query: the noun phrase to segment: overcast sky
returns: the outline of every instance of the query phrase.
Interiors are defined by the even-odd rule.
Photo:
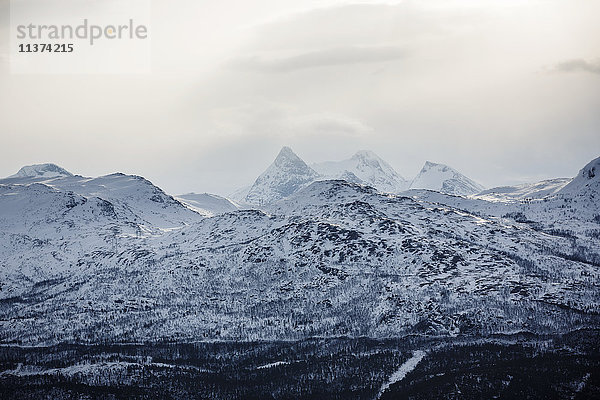
[[[270,164],[282,145],[288,145],[307,162],[346,159],[359,149],[372,149],[406,178],[413,178],[426,160],[448,164],[488,187],[573,175],[600,152],[600,1],[434,0],[391,2],[368,1],[212,0],[153,1],[149,31],[152,49],[152,73],[140,75],[11,75],[8,54],[9,22],[8,1],[0,0],[0,131],[1,139],[0,176],[10,175],[26,164],[53,162],[79,175],[94,176],[118,171],[142,175],[172,194],[194,191],[225,194],[250,183]]]

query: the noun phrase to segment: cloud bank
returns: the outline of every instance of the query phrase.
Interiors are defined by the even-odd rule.
[[[556,64],[553,71],[570,73],[575,72],[585,72],[595,74],[600,74],[600,59],[593,61],[588,61],[584,59],[572,59]]]
[[[370,47],[347,47],[313,51],[289,57],[277,58],[264,58],[257,56],[237,59],[230,62],[231,66],[244,70],[248,70],[264,72],[290,72],[304,69],[333,66],[338,66],[358,64],[366,64],[398,60],[406,57],[407,52],[403,48],[392,46],[374,46]]]

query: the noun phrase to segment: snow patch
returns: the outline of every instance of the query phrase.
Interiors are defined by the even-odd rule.
[[[400,368],[391,375],[387,382],[384,383],[377,394],[376,399],[379,399],[388,388],[392,385],[403,380],[408,373],[414,370],[421,361],[426,355],[426,352],[419,350],[413,352],[413,356],[400,366]]]

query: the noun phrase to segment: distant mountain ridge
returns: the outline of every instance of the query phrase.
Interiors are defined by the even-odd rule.
[[[364,184],[374,187],[383,192],[397,193],[408,188],[408,181],[394,170],[388,163],[371,151],[365,150],[361,150],[354,154],[350,159],[339,161],[328,161],[311,165],[321,176],[322,179],[343,179],[350,182]]]
[[[194,210],[206,216],[212,216],[227,212],[237,211],[240,207],[239,205],[225,197],[220,196],[208,193],[196,194],[198,193],[189,193],[176,196],[175,198],[184,204],[190,207]]]
[[[44,164],[38,164],[26,166],[22,167],[16,174],[9,176],[9,178],[43,177],[47,178],[56,177],[66,177],[73,176],[73,174],[63,168],[51,163],[46,163]]]
[[[410,185],[410,189],[425,189],[437,191],[448,194],[466,196],[475,194],[484,190],[484,187],[452,168],[446,165],[427,161],[417,176],[413,180]]]
[[[583,191],[593,197],[597,191],[600,158],[593,160],[585,166],[575,178],[558,178],[532,183],[486,189],[481,185],[452,168],[444,164],[427,161],[417,176],[410,182],[395,171],[391,166],[372,151],[364,150],[359,151],[350,158],[342,161],[328,161],[309,165],[286,146],[281,149],[273,163],[256,180],[251,186],[239,189],[228,198],[208,193],[199,194],[191,193],[174,198],[165,194],[166,203],[170,201],[183,203],[190,209],[207,217],[244,208],[260,207],[275,203],[292,195],[313,182],[321,180],[339,179],[352,183],[370,186],[383,193],[402,193],[407,190],[419,190],[424,189],[456,196],[467,196],[486,201],[519,201],[527,199],[539,199]],[[25,179],[29,182],[38,182],[62,189],[69,189],[85,196],[96,194],[92,188],[96,187],[98,193],[120,193],[110,184],[106,188],[99,178],[116,182],[115,177],[121,176],[118,185],[123,185],[127,176],[120,173],[97,178],[87,178],[76,176],[56,164],[46,163],[22,167],[19,172],[4,179],[15,180]],[[81,190],[80,184],[84,182],[87,189]]]
[[[556,194],[570,182],[572,181],[572,178],[555,178],[532,183],[528,183],[511,186],[506,186],[496,187],[484,190],[477,194],[476,197],[486,200],[499,201],[531,199],[539,199]]]
[[[94,178],[74,175],[54,164],[43,164],[25,167],[23,174],[0,179],[0,185],[10,185],[16,193],[26,192],[34,187],[40,188],[44,187],[48,188],[49,193],[58,192],[67,194],[72,193],[82,197],[86,201],[93,198],[101,199],[112,209],[117,218],[123,218],[133,223],[162,228],[172,228],[202,218],[200,214],[188,208],[143,177],[118,173],[111,174]]]
[[[452,168],[442,164],[433,163],[428,161],[415,179],[409,181],[395,171],[393,167],[372,151],[366,150],[357,151],[351,158],[340,161],[327,161],[308,165],[286,145],[280,152],[275,160],[266,171],[261,174],[249,189],[239,189],[232,196],[236,200],[257,206],[263,206],[288,197],[309,184],[319,180],[332,180],[339,179],[358,184],[370,186],[384,193],[400,193],[409,189],[426,189],[438,191],[443,193],[466,196],[477,193],[484,189],[482,185],[475,182]]]

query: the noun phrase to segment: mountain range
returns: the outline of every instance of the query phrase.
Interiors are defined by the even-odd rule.
[[[353,183],[370,186],[381,192],[397,194],[410,189],[427,189],[449,194],[462,195],[472,195],[483,191],[484,187],[448,166],[427,161],[417,176],[411,182],[395,171],[393,167],[373,152],[365,150],[358,151],[351,158],[340,161],[329,161],[308,165],[288,147],[283,147],[272,164],[260,175],[252,185],[239,189],[230,196],[236,202],[253,206],[264,206],[285,198],[316,181],[338,179]]]
[[[359,151],[350,158],[351,159],[335,162],[325,162],[311,165],[316,170],[323,179],[343,179],[355,183],[364,184],[374,187],[383,192],[396,193],[408,188],[409,182],[395,171],[391,166],[372,151]]]
[[[588,163],[576,176],[558,190],[555,183],[534,185],[526,189],[499,189],[474,195],[459,195],[455,192],[479,188],[450,168],[428,162],[419,178],[425,188],[392,193],[383,189],[406,181],[373,153],[363,152],[343,162],[310,167],[286,147],[271,166],[252,185],[242,205],[212,194],[171,196],[142,177],[118,173],[95,178],[81,177],[52,164],[27,167],[0,182],[0,343],[36,345],[69,341],[89,343],[112,342],[284,339],[296,339],[314,336],[345,336],[394,337],[417,334],[440,335],[513,333],[518,332],[553,333],[600,326],[600,174],[600,158]],[[384,185],[375,189],[368,180]],[[536,195],[536,187],[549,195]]]

